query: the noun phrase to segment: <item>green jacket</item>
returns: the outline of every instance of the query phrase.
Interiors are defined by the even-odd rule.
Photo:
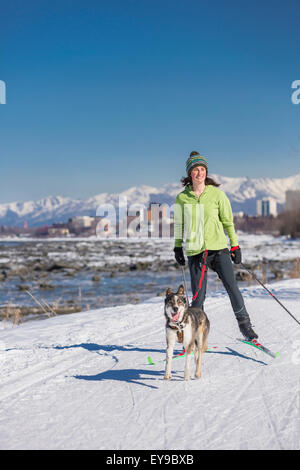
[[[174,229],[175,247],[181,247],[185,238],[185,250],[187,256],[193,256],[205,250],[219,250],[227,247],[227,239],[223,229],[225,229],[230,241],[231,246],[237,246],[238,242],[234,227],[232,211],[229,200],[223,191],[212,185],[207,185],[199,198],[194,192],[191,185],[188,185],[185,190],[178,194],[176,198],[174,210]]]

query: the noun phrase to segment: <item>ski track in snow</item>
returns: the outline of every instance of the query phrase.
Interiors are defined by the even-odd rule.
[[[209,346],[218,346],[204,355],[202,379],[184,382],[184,358],[172,362],[173,377],[171,381],[164,381],[164,362],[149,367],[147,355],[157,362],[165,358],[165,340],[163,308],[163,298],[155,298],[143,304],[102,309],[25,323],[17,327],[3,326],[0,332],[0,449],[226,449],[299,449],[300,414],[300,361],[292,360],[296,342],[300,340],[300,328],[268,294],[262,295],[261,290],[250,287],[243,290],[246,305],[260,340],[274,351],[280,351],[280,358],[273,359],[260,351],[234,340],[240,335],[227,295],[223,292],[207,297],[205,308],[211,323]],[[272,284],[274,294],[285,296],[284,304],[299,318],[300,300],[295,294],[300,287],[300,279]],[[182,348],[177,342],[176,351]]]

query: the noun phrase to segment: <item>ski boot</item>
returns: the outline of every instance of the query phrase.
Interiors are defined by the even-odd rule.
[[[258,336],[254,331],[252,328],[252,327],[249,316],[245,316],[247,317],[242,317],[239,319],[238,320],[238,325],[241,332],[245,339],[245,340],[250,341],[251,341],[258,338]]]

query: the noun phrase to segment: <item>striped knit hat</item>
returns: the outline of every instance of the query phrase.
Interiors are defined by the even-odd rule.
[[[198,152],[193,151],[195,152],[191,152],[190,156],[186,162],[186,172],[189,177],[189,175],[191,170],[194,166],[201,165],[205,167],[208,172],[208,164],[206,158],[198,153]]]

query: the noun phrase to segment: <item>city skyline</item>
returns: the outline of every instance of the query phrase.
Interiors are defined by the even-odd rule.
[[[145,186],[131,187],[120,193],[101,193],[87,199],[82,199],[57,196],[49,196],[35,201],[15,202],[0,204],[0,224],[6,226],[22,226],[26,222],[30,227],[56,223],[64,223],[70,218],[80,216],[103,216],[106,212],[111,210],[115,213],[120,207],[123,214],[125,205],[129,210],[129,214],[133,215],[139,206],[148,207],[162,203],[170,211],[175,202],[176,196],[183,188],[179,182],[173,183],[161,187]],[[292,206],[299,199],[300,187],[300,173],[292,177],[277,179],[264,179],[230,178],[217,175],[212,175],[220,185],[220,189],[225,192],[231,203],[232,209],[235,214],[261,215],[266,210],[259,209],[258,202],[264,200],[273,201],[270,208],[273,216],[283,211],[287,202],[287,194],[291,192]]]

